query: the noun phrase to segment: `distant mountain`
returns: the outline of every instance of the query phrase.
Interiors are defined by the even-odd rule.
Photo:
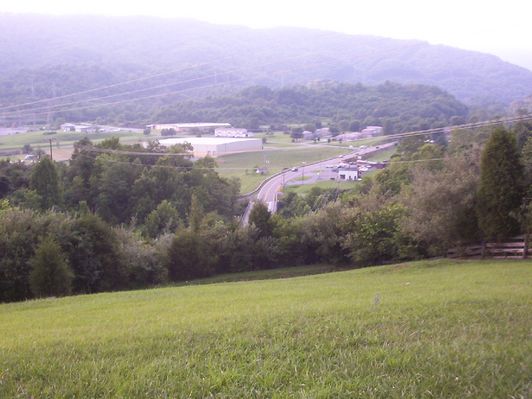
[[[187,20],[144,17],[97,17],[75,16],[65,17],[22,15],[0,15],[0,106],[65,94],[156,73],[189,67],[188,70],[165,75],[146,81],[132,83],[120,90],[137,90],[157,85],[164,86],[134,95],[158,94],[198,86],[209,86],[204,92],[224,92],[256,84],[272,87],[330,80],[352,83],[377,84],[387,81],[434,85],[446,90],[467,104],[508,103],[532,94],[532,71],[504,62],[495,56],[416,41],[406,41],[366,36],[356,36],[315,30],[288,28],[257,30],[235,26],[222,26]],[[183,80],[191,80],[185,85],[167,86]],[[116,93],[119,87],[103,92],[107,95]],[[99,92],[86,94],[83,98],[103,94]],[[131,105],[132,113],[141,105]],[[192,81],[200,76],[204,80]]]

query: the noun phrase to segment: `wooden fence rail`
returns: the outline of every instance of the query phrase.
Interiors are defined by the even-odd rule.
[[[527,237],[523,235],[515,237],[513,237],[502,243],[493,242],[489,242],[482,244],[477,244],[461,247],[459,247],[448,250],[447,255],[450,258],[462,258],[479,259],[483,258],[506,259],[524,259],[532,256],[532,248],[529,247]]]

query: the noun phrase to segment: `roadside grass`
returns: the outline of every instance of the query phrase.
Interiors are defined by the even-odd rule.
[[[361,182],[355,181],[341,181],[341,182],[329,180],[319,181],[315,183],[311,184],[286,185],[283,190],[285,192],[293,192],[304,195],[311,191],[312,187],[316,187],[324,189],[339,189],[341,190],[352,189]]]
[[[379,136],[379,137],[360,139],[359,139],[352,141],[342,141],[341,143],[336,141],[329,143],[329,145],[343,147],[347,147],[351,146],[355,147],[359,147],[363,145],[370,146],[376,144],[378,144],[383,141],[389,139],[385,136]]]
[[[370,155],[365,158],[366,159],[370,161],[380,162],[390,160],[391,157],[396,153],[397,149],[396,147],[394,147],[387,149],[383,149],[383,150],[376,153]]]
[[[0,397],[77,398],[213,397],[298,398],[524,398],[530,396],[532,353],[530,330],[532,322],[532,261],[464,261],[434,260],[284,279],[176,287],[40,300],[0,305]]]
[[[254,190],[263,180],[285,168],[296,166],[301,167],[304,161],[307,164],[339,155],[347,153],[347,149],[318,145],[294,145],[293,147],[244,153],[232,154],[219,157],[216,160],[219,174],[224,177],[238,177],[241,181],[241,192],[246,193]],[[266,165],[268,169],[268,173],[264,175],[257,174],[253,171],[255,166],[264,166]]]

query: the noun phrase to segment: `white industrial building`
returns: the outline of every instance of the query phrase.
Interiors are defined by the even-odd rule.
[[[65,123],[60,126],[60,127],[63,132],[72,132],[91,133],[95,133],[99,131],[99,127],[96,125],[91,124],[87,123],[81,123],[77,124],[69,123]]]
[[[215,129],[220,128],[228,128],[232,125],[228,123],[201,123],[175,123],[159,124],[155,124],[147,125],[147,128],[154,130],[173,129],[177,132],[180,133],[186,132],[190,133],[199,132],[211,132]]]
[[[252,137],[253,133],[248,132],[247,129],[241,128],[216,128],[214,132],[215,137],[224,137],[241,138]]]
[[[172,138],[159,140],[159,143],[163,146],[172,146],[172,145],[188,143],[192,145],[193,149],[193,153],[195,157],[201,157],[208,156],[215,157],[227,154],[242,152],[246,152],[259,151],[263,149],[263,144],[261,139],[245,138],[206,137],[189,137],[185,138]]]
[[[361,131],[361,133],[367,136],[375,136],[382,135],[383,131],[383,127],[379,126],[367,126],[366,128]]]

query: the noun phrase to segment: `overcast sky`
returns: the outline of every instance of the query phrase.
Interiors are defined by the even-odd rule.
[[[320,0],[260,0],[104,0],[0,0],[0,12],[11,12],[59,14],[143,15],[190,18],[216,23],[244,25],[257,28],[281,26],[293,26],[322,29],[354,34],[366,34],[405,39],[420,39],[435,44],[444,44],[460,48],[492,53],[506,60],[532,69],[532,0],[441,0],[437,1],[427,0]]]

